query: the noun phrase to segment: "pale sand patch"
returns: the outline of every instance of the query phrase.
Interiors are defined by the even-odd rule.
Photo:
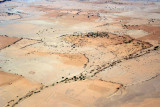
[[[22,23],[11,24],[5,25],[0,25],[0,34],[2,35],[6,34],[7,35],[12,35],[17,37],[21,37],[26,36],[24,37],[28,38],[27,35],[30,36],[31,34],[35,34],[39,31],[38,30],[42,28],[41,26],[36,25],[28,23],[24,23],[26,22]]]
[[[80,81],[69,83],[63,84],[59,84],[53,87],[50,87],[44,90],[40,93],[33,96],[21,102],[17,105],[17,107],[21,107],[21,106],[25,107],[30,106],[35,107],[33,106],[44,107],[44,106],[51,107],[53,106],[60,107],[64,106],[69,107],[71,106],[76,107],[81,107],[96,106],[94,105],[99,99],[104,98],[105,98],[113,94],[117,91],[117,89],[121,87],[121,85],[113,83],[103,81],[99,80],[83,80],[85,81]],[[40,103],[35,103],[35,102],[39,102]]]
[[[147,12],[133,11],[126,11],[128,12],[115,13],[115,15],[121,16],[125,16],[135,18],[139,19],[138,18],[142,19],[140,18],[144,18],[145,15],[145,19],[149,19],[153,18],[154,20],[154,18],[158,19],[160,16],[160,14],[156,13],[152,13],[148,14]],[[135,14],[136,14],[136,15],[135,16]]]
[[[128,35],[134,38],[138,38],[143,37],[149,34],[148,32],[141,30],[129,30],[125,33]]]
[[[156,77],[154,79],[154,77],[148,80],[141,82],[138,83],[133,85],[128,86],[124,88],[121,88],[121,91],[117,92],[115,95],[110,98],[106,99],[102,99],[97,102],[96,106],[99,107],[131,107],[149,107],[158,107],[160,99],[159,100],[160,94],[160,86],[159,79],[160,81],[160,76],[158,76]]]
[[[130,103],[122,105],[121,107],[158,107],[159,104],[160,106],[160,98],[150,98],[146,99],[142,102]]]
[[[145,25],[140,25],[138,26],[129,26],[127,27],[128,29],[137,30],[137,29],[142,30],[149,33],[148,34],[148,35],[138,38],[138,39],[143,40],[145,41],[146,39],[147,41],[150,40],[158,41],[159,44],[160,42],[160,36],[159,38],[160,30],[160,26]]]
[[[29,21],[24,21],[24,22],[36,25],[44,25],[42,26],[47,25],[53,25],[55,24],[45,20],[31,20]]]
[[[125,25],[143,25],[148,24],[148,20],[146,19],[131,19],[133,20],[128,20],[128,23]]]
[[[16,73],[25,77],[31,80],[50,85],[51,84],[54,82],[60,81],[62,78],[63,77],[71,77],[80,73],[85,69],[85,64],[89,63],[88,62],[88,59],[82,54],[59,53],[41,52],[40,49],[42,47],[35,47],[31,45],[40,41],[33,40],[23,39],[22,40],[13,45],[8,48],[4,49],[0,56],[1,58],[1,67],[7,72]]]

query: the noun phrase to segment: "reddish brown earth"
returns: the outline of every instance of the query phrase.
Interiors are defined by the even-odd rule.
[[[0,36],[0,49],[6,48],[7,47],[15,43],[21,39],[14,37],[9,37],[9,38],[6,36]]]

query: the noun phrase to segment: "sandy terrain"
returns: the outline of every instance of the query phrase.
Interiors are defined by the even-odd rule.
[[[149,107],[151,106],[158,107],[160,100],[159,92],[160,88],[159,78],[160,72],[160,17],[160,4],[159,0],[140,1],[132,0],[10,0],[0,0],[0,85],[0,107],[54,107],[113,107]]]
[[[4,36],[0,36],[0,49],[2,49],[8,47],[13,44],[20,40],[19,38],[11,37]]]
[[[0,71],[0,103],[2,107],[5,106],[12,104],[13,101],[19,99],[19,97],[24,95],[30,91],[37,89],[35,88],[40,88],[42,85],[38,83],[34,82],[31,82],[25,79],[24,77],[8,73]]]
[[[159,51],[155,52],[148,53],[147,55],[146,55],[132,59],[128,60],[118,64],[112,68],[109,68],[105,70],[104,71],[99,73],[96,78],[101,78],[103,80],[108,81],[112,81],[118,83],[120,83],[127,86],[128,85],[136,84],[145,80],[147,80],[151,78],[160,73],[159,62]],[[124,78],[126,79],[123,79]]]
[[[136,107],[134,106],[143,107],[148,107],[152,106],[154,107],[158,107],[159,103],[159,89],[160,85],[158,83],[160,79],[160,77],[157,76],[157,77],[151,79],[143,82],[137,83],[137,84],[126,87],[118,93],[116,93],[116,95],[110,98],[99,101],[96,105],[96,106],[101,107],[107,106],[116,107],[118,106],[123,107]]]
[[[26,105],[26,107],[28,106],[32,106],[34,107],[38,106],[41,107],[45,106],[50,107],[54,105],[55,106],[79,106],[77,107],[89,106],[87,107],[94,105],[94,103],[98,102],[101,98],[105,98],[106,96],[110,96],[116,92],[119,87],[120,89],[121,85],[108,82],[97,80],[85,80],[83,81],[75,82],[63,84],[56,85],[55,87],[45,89],[43,92],[34,96],[29,98],[17,106],[21,106],[19,107]],[[44,100],[44,103],[36,103],[36,104],[33,102],[43,102]]]

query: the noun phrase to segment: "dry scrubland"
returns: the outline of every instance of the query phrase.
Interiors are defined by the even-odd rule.
[[[141,1],[109,0],[34,0],[35,1],[29,0],[26,2],[21,0],[17,1],[16,0],[10,1],[0,0],[0,107],[54,107],[138,107],[158,107],[160,104],[160,76],[160,51],[159,47],[160,41],[160,2]]]

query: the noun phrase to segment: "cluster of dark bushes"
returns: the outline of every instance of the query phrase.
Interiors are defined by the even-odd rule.
[[[65,78],[65,80],[63,76],[62,79],[64,79],[59,82],[56,82],[56,84],[61,83],[63,82],[66,83],[70,81],[72,81],[85,80],[86,79],[86,75],[85,77],[82,73],[78,76],[74,76],[71,78]],[[55,84],[54,82],[52,85],[53,87]]]
[[[97,37],[103,37],[101,38],[106,37],[108,38],[109,36],[107,32],[89,32],[86,34],[84,34],[84,36],[96,38]]]
[[[96,38],[97,37],[109,37],[108,33],[106,32],[90,32],[86,33],[74,32],[75,33],[71,36],[83,36]],[[62,35],[65,36],[67,35]]]
[[[155,46],[154,49],[154,50],[158,50],[160,47],[159,46]]]

